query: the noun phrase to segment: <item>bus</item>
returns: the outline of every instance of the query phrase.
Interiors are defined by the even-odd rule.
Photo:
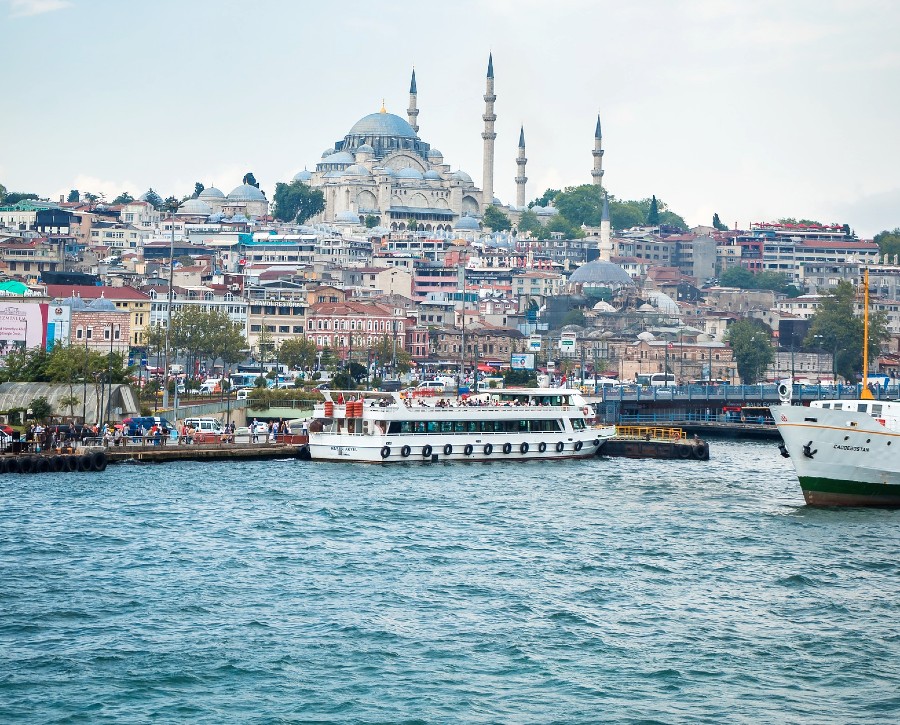
[[[647,374],[638,374],[635,381],[637,385],[648,387],[674,387],[676,384],[674,374],[658,373],[649,373]]]

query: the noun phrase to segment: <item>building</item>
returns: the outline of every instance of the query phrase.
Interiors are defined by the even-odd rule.
[[[60,302],[68,298],[80,298],[86,302],[103,298],[112,304],[118,310],[128,312],[130,316],[128,326],[128,344],[135,348],[143,348],[147,345],[146,332],[150,323],[151,298],[148,294],[128,286],[118,287],[75,285],[52,285],[47,285],[47,295]],[[124,325],[119,329],[126,330]]]

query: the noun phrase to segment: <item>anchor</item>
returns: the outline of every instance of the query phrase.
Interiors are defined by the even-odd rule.
[[[811,460],[818,451],[817,450],[810,450],[813,442],[809,441],[808,443],[803,446],[803,452],[804,456],[809,457]]]
[[[782,441],[778,446],[781,456],[785,458],[789,458],[790,454],[787,449],[784,442]]]

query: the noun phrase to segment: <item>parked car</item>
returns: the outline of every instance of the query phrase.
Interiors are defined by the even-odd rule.
[[[171,431],[175,430],[175,426],[171,422],[164,418],[159,416],[146,416],[122,419],[123,431],[127,436],[136,436],[141,434],[141,430],[147,431],[154,425],[159,425],[163,430],[164,434],[168,434]]]

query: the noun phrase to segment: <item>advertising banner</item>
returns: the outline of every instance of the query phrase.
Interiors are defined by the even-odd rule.
[[[533,335],[529,337],[528,346],[528,350],[531,352],[540,352],[542,343],[540,335]]]
[[[512,369],[522,369],[533,370],[535,366],[535,355],[531,353],[523,353],[519,354],[511,354],[510,367]]]
[[[0,299],[0,359],[4,359],[10,352],[16,349],[41,347],[45,346],[48,305],[31,303],[4,303]]]

